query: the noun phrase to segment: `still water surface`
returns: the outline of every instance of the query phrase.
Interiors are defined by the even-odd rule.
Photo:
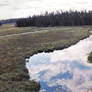
[[[39,53],[34,55],[29,58],[29,62],[26,62],[26,67],[28,68],[30,76],[30,79],[35,79],[36,81],[40,81],[41,87],[41,91],[44,92],[85,92],[90,89],[92,89],[92,65],[87,63],[87,58],[89,54],[92,50],[92,34],[91,36],[83,40],[82,40],[76,44],[71,46],[71,47],[61,50],[57,50],[53,52],[49,53]]]

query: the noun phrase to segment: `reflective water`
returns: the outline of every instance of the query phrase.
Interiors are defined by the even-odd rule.
[[[41,91],[44,92],[85,92],[89,89],[92,89],[92,65],[87,63],[87,59],[88,55],[92,50],[92,36],[89,37],[89,38],[82,40],[76,44],[68,48],[63,50],[59,50],[49,53],[40,53],[36,54],[29,58],[29,62],[26,62],[26,67],[28,68],[30,76],[31,79],[35,79],[36,81],[40,81],[41,85]]]

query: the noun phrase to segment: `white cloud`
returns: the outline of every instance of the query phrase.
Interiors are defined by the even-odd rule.
[[[5,18],[20,17],[27,16],[35,14],[43,13],[43,12],[47,11],[51,12],[49,11],[62,10],[60,9],[65,10],[71,10],[69,9],[78,10],[83,10],[81,9],[91,10],[92,8],[92,1],[90,0],[80,0],[82,1],[78,0],[0,0],[0,5],[1,3],[0,10],[2,14],[0,15],[0,19]]]

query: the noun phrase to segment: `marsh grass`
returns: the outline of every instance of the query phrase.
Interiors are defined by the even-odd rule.
[[[28,72],[25,66],[25,59],[28,58],[34,54],[40,52],[48,52],[59,49],[63,49],[68,47],[73,44],[74,44],[80,40],[86,38],[84,37],[88,37],[89,35],[88,31],[90,27],[86,26],[80,27],[57,27],[37,28],[28,27],[24,28],[17,28],[13,26],[8,25],[4,25],[1,29],[0,27],[0,35],[2,35],[5,37],[0,37],[0,92],[38,92],[38,91],[40,88],[40,84],[33,81],[31,80],[30,82]],[[18,34],[22,32],[33,32],[35,33],[24,34],[9,36],[9,37],[5,35],[15,34],[16,33]]]
[[[88,57],[88,62],[91,63],[92,63],[92,52],[91,52]]]

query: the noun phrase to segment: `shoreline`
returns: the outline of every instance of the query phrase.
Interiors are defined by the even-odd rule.
[[[29,80],[29,76],[28,71],[25,66],[25,59],[26,59],[35,54],[43,52],[51,52],[55,50],[61,50],[70,47],[70,46],[75,44],[81,40],[85,39],[85,38],[89,37],[90,33],[89,34],[88,29],[91,27],[86,28],[78,27],[72,27],[62,29],[62,27],[60,28],[55,28],[51,27],[53,28],[46,28],[47,31],[41,31],[37,33],[29,34],[20,35],[8,37],[2,38],[0,38],[0,85],[1,87],[0,92],[5,91],[10,92],[12,92],[8,90],[14,90],[14,92],[16,92],[16,90],[22,92],[30,92],[30,90],[32,90],[36,92],[40,89],[40,83],[36,83],[35,81],[31,80]],[[44,29],[42,30],[45,30],[45,27]],[[8,84],[8,88],[7,86]],[[27,28],[26,29],[27,31]],[[70,29],[71,28],[71,31]],[[53,31],[50,31],[51,30]]]
[[[61,50],[69,48],[71,46],[76,44],[80,41],[85,39],[89,37],[91,35],[88,35],[74,42],[63,47],[55,48],[51,49],[47,49],[43,50],[45,49],[41,50],[39,50],[32,53],[34,54],[29,55],[32,56],[36,54],[44,52],[47,53],[52,52],[56,50]],[[27,58],[29,58],[29,56],[28,54]],[[25,58],[26,58],[27,57],[25,57]]]

